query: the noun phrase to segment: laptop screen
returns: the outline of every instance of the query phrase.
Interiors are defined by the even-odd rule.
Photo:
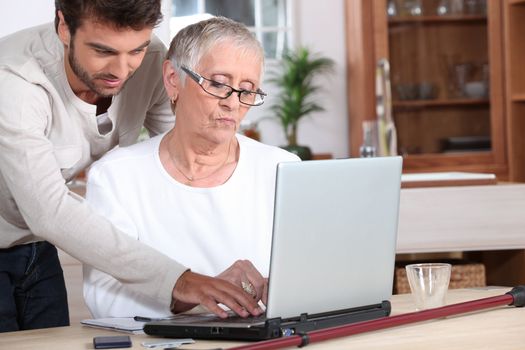
[[[396,244],[402,162],[402,157],[380,157],[378,158],[344,159],[282,163],[278,165],[277,173],[268,302],[266,314],[268,318],[277,317],[289,318],[305,313],[314,314],[381,303],[391,298]]]

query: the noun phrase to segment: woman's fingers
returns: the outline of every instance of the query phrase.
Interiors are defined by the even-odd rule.
[[[227,317],[227,313],[217,304],[223,304],[242,317],[246,317],[250,314],[256,316],[260,315],[262,311],[255,300],[238,286],[221,279],[206,276],[187,271],[178,280],[173,291],[173,298],[178,301],[179,300],[185,303],[201,304],[209,310],[220,317]]]

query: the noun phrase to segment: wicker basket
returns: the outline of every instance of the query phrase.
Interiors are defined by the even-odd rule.
[[[471,263],[459,261],[444,261],[452,264],[450,283],[449,284],[449,289],[453,289],[475,287],[482,287],[486,286],[485,267],[483,263]],[[399,264],[395,270],[394,293],[399,294],[410,293],[410,288],[406,274],[405,265],[407,264]]]

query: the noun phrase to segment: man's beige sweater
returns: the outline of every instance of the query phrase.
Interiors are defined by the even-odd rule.
[[[105,153],[116,146],[126,146],[135,142],[143,125],[154,135],[172,128],[174,120],[162,82],[162,63],[166,49],[158,39],[153,39],[142,64],[120,93],[114,97],[107,114],[114,127],[109,133],[101,135],[97,127],[96,106],[84,102],[73,93],[65,75],[63,47],[51,23],[22,31],[0,39],[0,249],[41,240],[47,240],[81,261],[112,275],[138,292],[166,303],[170,302],[172,289],[178,277],[185,271],[185,267],[117,230],[110,222],[95,213],[83,199],[68,190],[66,183]]]

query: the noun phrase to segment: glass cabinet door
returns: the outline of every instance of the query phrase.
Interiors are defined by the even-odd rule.
[[[504,0],[505,35],[504,42],[508,45],[505,52],[506,62],[505,73],[506,81],[505,100],[506,98],[507,127],[509,170],[509,180],[514,181],[525,182],[525,74],[525,69],[522,68],[525,61],[525,46],[523,43],[523,33],[525,33],[525,0]]]
[[[490,85],[490,62],[488,54],[487,10],[486,0],[389,0],[386,5],[388,25],[388,48],[391,67],[391,75],[393,103],[393,113],[398,135],[398,152],[403,155],[442,154],[449,154],[465,152],[491,152]]]
[[[377,63],[386,58],[390,64],[391,109],[397,136],[397,152],[404,157],[403,167],[405,172],[458,171],[493,173],[500,179],[507,179],[509,173],[507,153],[504,90],[504,27],[501,0],[347,0],[347,29],[349,84],[350,150],[352,156],[359,156],[359,146],[362,142],[363,122],[379,117],[370,113],[376,110],[380,97],[372,98],[374,82]]]

